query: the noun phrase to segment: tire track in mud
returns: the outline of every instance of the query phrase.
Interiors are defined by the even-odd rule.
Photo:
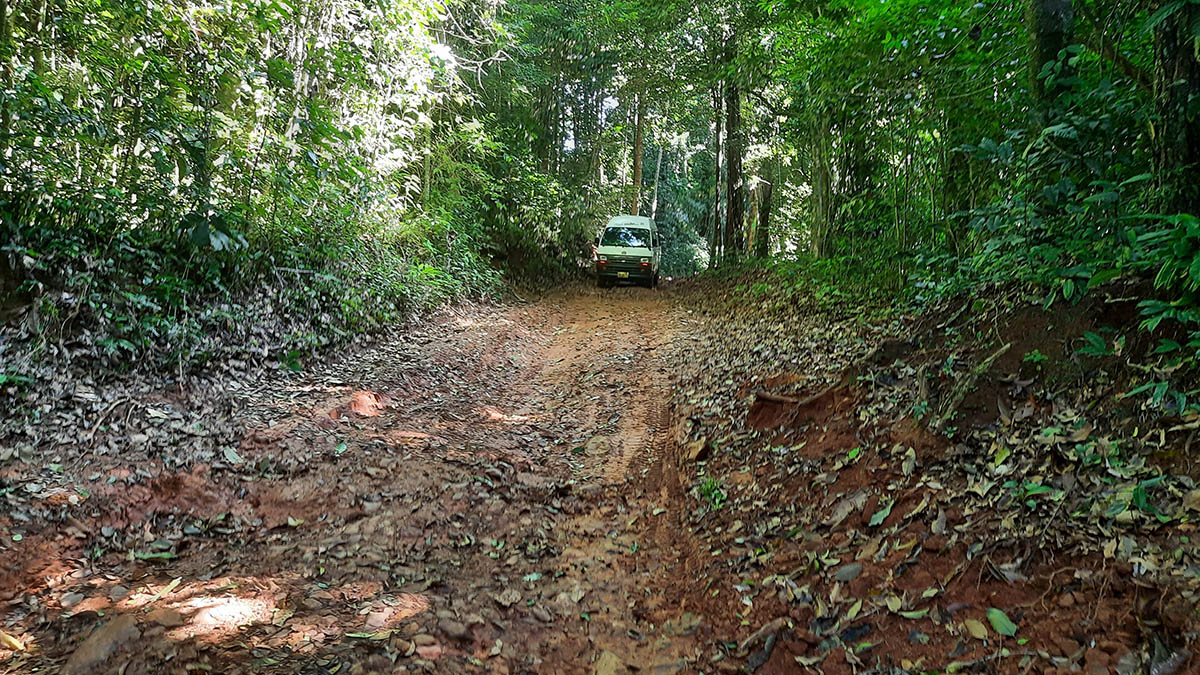
[[[616,434],[613,452],[603,465],[603,476],[606,483],[620,483],[626,479],[632,461],[636,458],[651,452],[662,445],[665,438],[666,422],[668,414],[666,390],[667,384],[658,366],[654,366],[654,371],[650,374],[646,383],[639,389],[628,410],[622,415]],[[658,356],[650,356],[651,360],[658,361]]]
[[[543,672],[596,673],[647,671],[665,674],[691,672],[702,651],[696,634],[700,619],[689,604],[691,584],[680,584],[677,563],[695,553],[690,537],[681,534],[676,518],[683,488],[662,481],[663,467],[675,460],[671,430],[670,347],[680,324],[672,303],[657,294],[639,290],[627,295],[620,290],[599,295],[585,292],[565,300],[566,314],[579,319],[557,333],[551,353],[573,352],[569,402],[590,435],[580,491],[589,506],[571,515],[558,531],[563,546],[558,568],[576,589],[582,577],[587,591],[583,604],[593,613],[583,635],[568,633],[552,643],[557,654],[543,663]],[[560,378],[567,374],[552,366]]]

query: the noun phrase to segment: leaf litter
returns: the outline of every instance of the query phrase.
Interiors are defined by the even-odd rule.
[[[1189,536],[1200,493],[1190,479],[1146,460],[1163,435],[1126,436],[1112,413],[1089,404],[1101,384],[1052,389],[1016,368],[1010,350],[950,348],[928,326],[905,319],[875,326],[854,314],[785,302],[748,306],[732,281],[686,283],[660,293],[577,291],[501,308],[458,308],[414,329],[359,346],[305,373],[210,375],[172,382],[137,375],[38,392],[40,424],[6,427],[3,591],[9,608],[0,656],[19,669],[87,661],[84,646],[134,670],[163,662],[229,672],[291,672],[303,668],[465,672],[575,672],[651,664],[656,672],[933,669],[952,671],[1102,667],[1123,672],[1178,669],[1189,659],[1197,568]],[[130,613],[151,604],[179,613],[182,625]],[[975,414],[981,396],[990,397],[992,416]],[[931,382],[931,363],[952,363]]]

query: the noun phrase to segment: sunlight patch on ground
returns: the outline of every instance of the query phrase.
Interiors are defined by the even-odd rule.
[[[275,601],[268,597],[206,596],[201,595],[190,599],[175,607],[183,615],[185,623],[171,632],[172,637],[179,639],[194,637],[206,642],[216,642],[237,633],[244,626],[270,622],[276,607]]]
[[[379,603],[375,604],[365,618],[365,625],[368,630],[378,630],[391,628],[408,619],[429,610],[430,604],[427,598],[420,594],[402,593],[392,597],[385,598]]]
[[[527,415],[507,414],[492,406],[484,406],[479,411],[490,421],[502,422],[510,424],[521,424],[526,423],[532,419]]]
[[[417,444],[434,439],[436,438],[428,433],[412,430],[393,430],[383,434],[372,436],[376,438],[384,438],[388,442],[394,445],[410,445]]]

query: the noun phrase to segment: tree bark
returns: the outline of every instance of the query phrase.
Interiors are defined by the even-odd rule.
[[[1154,138],[1154,172],[1161,191],[1161,206],[1167,213],[1187,213],[1200,215],[1200,115],[1189,109],[1191,101],[1200,97],[1200,66],[1194,46],[1191,29],[1200,19],[1200,7],[1188,2],[1156,26],[1154,38],[1155,56],[1154,95],[1159,127]]]
[[[640,211],[643,170],[643,162],[645,127],[646,99],[645,94],[637,94],[636,103],[632,174],[632,191],[629,208],[629,213],[633,215],[639,215]]]
[[[769,257],[770,251],[770,232],[769,228],[773,191],[773,184],[765,179],[758,187],[759,192],[758,205],[758,220],[755,232],[755,240],[754,253],[756,257],[763,258]],[[769,179],[770,172],[764,171]],[[768,166],[774,163],[771,161]]]
[[[33,71],[39,78],[45,74],[44,49],[44,43],[42,33],[45,25],[46,11],[46,0],[34,0],[29,9],[29,18]]]
[[[12,88],[12,68],[13,52],[9,6],[8,0],[0,0],[0,83],[6,91]],[[0,160],[7,160],[4,156],[7,152],[11,130],[12,116],[10,100],[6,97],[0,105]],[[0,187],[8,187],[1,183]]]
[[[664,153],[664,145],[660,143],[658,149],[658,154],[654,178],[654,183],[653,194],[650,209],[650,218],[654,220],[657,213],[659,190],[659,184]]]
[[[825,122],[815,125],[812,147],[812,166],[811,171],[812,199],[810,234],[810,250],[813,256],[819,259],[827,257],[830,252],[829,240],[832,228],[833,203],[831,131],[827,115],[820,118]]]
[[[726,83],[726,129],[728,138],[726,145],[727,206],[724,237],[725,257],[736,256],[742,249],[741,237],[744,224],[745,208],[744,182],[742,163],[742,132],[741,125],[740,92],[736,79],[731,77]],[[727,73],[733,71],[732,65],[736,57],[735,36],[731,36],[726,43],[725,57]]]
[[[709,235],[709,268],[712,269],[718,266],[720,257],[720,245],[723,240],[720,234],[722,220],[721,213],[722,136],[723,114],[723,98],[719,84],[713,88],[714,124],[714,166],[712,226]]]
[[[1027,0],[1026,21],[1030,35],[1029,54],[1029,70],[1030,86],[1035,99],[1043,108],[1057,92],[1057,87],[1047,88],[1041,74],[1046,64],[1057,60],[1060,52],[1071,43],[1074,25],[1074,12],[1071,0]]]

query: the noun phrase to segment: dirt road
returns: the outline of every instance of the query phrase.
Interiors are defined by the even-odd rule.
[[[689,542],[669,523],[673,481],[663,479],[663,456],[669,450],[667,345],[686,320],[657,292],[633,288],[562,293],[531,304],[447,313],[420,331],[367,347],[268,387],[236,389],[236,420],[245,427],[243,440],[213,463],[175,468],[179,458],[151,457],[136,467],[120,456],[87,462],[89,501],[69,531],[29,537],[27,565],[9,565],[10,606],[29,629],[17,636],[28,646],[5,664],[16,673],[59,664],[68,673],[251,672],[624,672],[625,663],[656,673],[683,672],[699,653],[693,637],[700,618],[685,607],[690,584],[678,567]],[[127,552],[102,550],[94,541],[131,535],[136,545]],[[173,403],[165,400],[127,414],[169,414]]]
[[[1193,656],[1178,636],[1194,635],[1191,590],[1149,581],[1148,564],[1191,574],[1190,542],[1087,533],[1086,502],[1068,522],[1051,502],[1014,501],[992,450],[1000,437],[1026,458],[1038,458],[1048,425],[1075,418],[1068,400],[999,385],[986,389],[989,403],[1025,416],[967,421],[956,439],[924,429],[912,413],[923,394],[927,364],[947,364],[945,355],[810,304],[761,302],[746,285],[698,282],[674,289],[571,289],[531,302],[450,311],[402,335],[365,344],[294,373],[249,380],[215,378],[155,389],[84,383],[45,404],[37,452],[21,450],[0,468],[0,672],[135,673],[669,673],[912,672],[943,667],[964,672],[1140,672],[1140,663],[1179,673]],[[1056,460],[1067,478],[1090,470]],[[1007,369],[995,381],[1015,382]]]

